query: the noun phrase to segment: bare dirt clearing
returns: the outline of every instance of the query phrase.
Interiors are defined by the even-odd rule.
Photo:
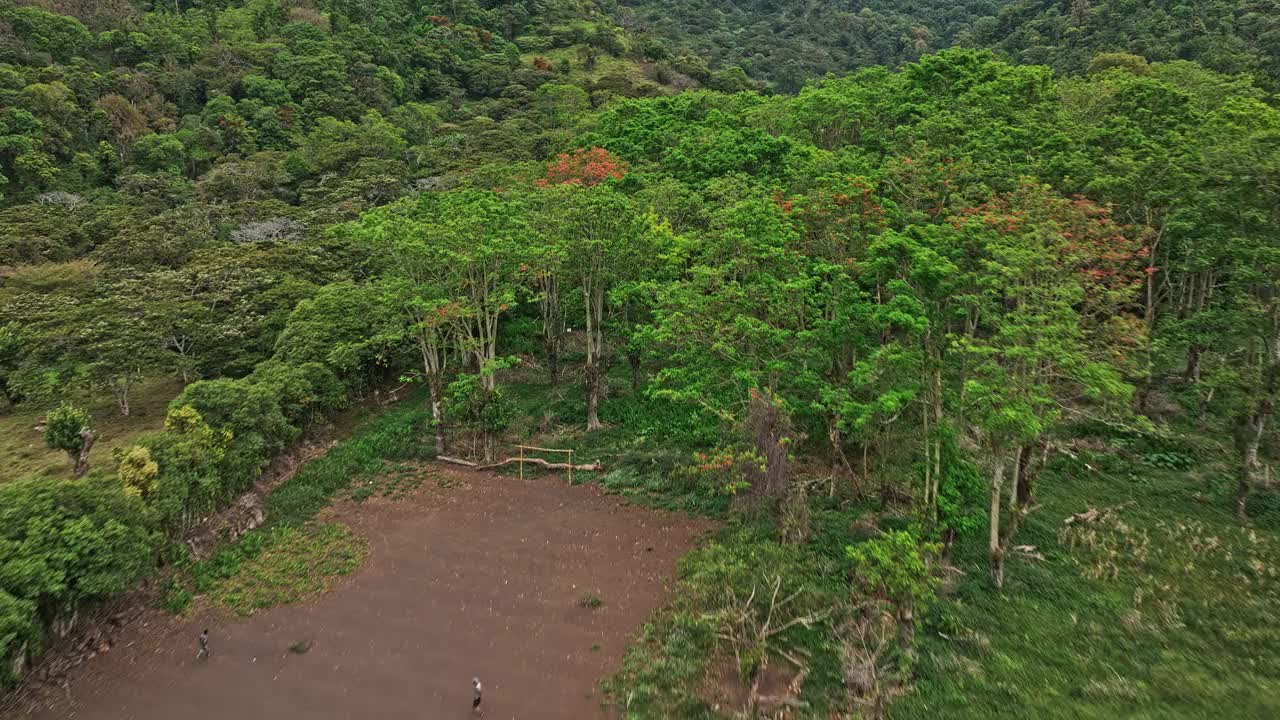
[[[156,615],[127,629],[112,649],[73,674],[68,697],[51,697],[19,717],[142,720],[253,718],[471,718],[471,677],[482,677],[486,718],[602,718],[599,682],[618,667],[627,644],[648,616],[668,598],[676,560],[712,527],[710,522],[629,506],[592,485],[571,486],[554,477],[509,477],[432,465],[432,477],[402,500],[372,499],[362,504],[341,503],[320,518],[345,523],[369,540],[366,564],[331,592],[306,603],[269,609],[247,619],[233,619],[201,603],[188,619]],[[211,628],[211,659],[196,660],[196,637],[204,626]],[[300,643],[311,643],[303,655],[289,650]]]

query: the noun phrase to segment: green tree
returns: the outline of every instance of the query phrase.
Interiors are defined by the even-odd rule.
[[[1274,434],[1275,416],[1280,400],[1280,248],[1274,240],[1274,227],[1280,220],[1280,161],[1275,150],[1280,146],[1280,112],[1255,100],[1240,98],[1228,101],[1207,120],[1205,132],[1209,139],[1201,158],[1201,175],[1219,200],[1201,205],[1221,234],[1220,244],[1214,245],[1208,270],[1211,285],[1195,309],[1200,333],[1197,346],[1205,348],[1212,364],[1213,386],[1222,391],[1216,404],[1230,420],[1238,454],[1236,512],[1242,521],[1247,519],[1249,497],[1261,473],[1260,452],[1269,431]]]
[[[1102,250],[1072,235],[1072,214],[1082,206],[1054,197],[1045,187],[1029,186],[1010,196],[997,199],[957,223],[984,256],[977,283],[979,320],[975,331],[958,342],[960,351],[970,369],[962,385],[961,407],[992,463],[989,547],[992,577],[998,587],[1003,584],[1006,549],[1032,504],[1034,478],[1045,458],[1044,438],[1070,407],[1070,398],[1086,396],[1101,410],[1122,418],[1133,387],[1124,381],[1123,344],[1132,338],[1117,339],[1106,329],[1141,276],[1126,274],[1126,264],[1138,256],[1138,248],[1121,235],[1107,235]],[[1001,495],[1011,448],[1014,452],[1009,522],[1001,527]]]
[[[64,403],[49,412],[46,418],[44,434],[45,443],[49,448],[66,452],[73,465],[73,475],[78,479],[88,471],[89,454],[97,438],[97,434],[92,428],[91,417],[87,411]]]
[[[497,359],[499,319],[516,305],[522,265],[527,254],[523,247],[530,236],[525,211],[519,199],[491,191],[466,189],[434,196],[424,195],[415,208],[419,223],[404,229],[431,252],[430,260],[443,275],[441,286],[451,307],[446,313],[451,319],[461,349],[472,357],[472,366],[478,370],[491,366]],[[496,388],[495,374],[481,373],[481,383],[488,392]]]
[[[153,460],[148,449],[140,446],[134,446],[117,453],[113,453],[118,463],[118,476],[127,494],[137,496],[145,500],[156,490],[159,473],[159,464]]]
[[[497,437],[510,426],[514,415],[512,404],[500,387],[489,387],[484,378],[513,365],[513,360],[501,358],[481,369],[479,374],[460,373],[447,387],[446,395],[449,414],[463,424],[472,427],[480,438],[483,462],[494,462]]]
[[[846,555],[853,565],[855,581],[864,597],[890,604],[898,624],[900,649],[908,656],[912,656],[916,631],[915,618],[926,611],[936,598],[935,591],[940,582],[931,569],[932,560],[940,549],[939,545],[922,542],[909,531],[891,531],[859,545],[846,547]]]
[[[126,590],[152,567],[155,554],[154,536],[141,501],[127,496],[114,478],[98,480],[51,481],[43,477],[6,482],[0,486],[0,587],[14,597],[34,604],[45,619],[71,619],[83,601],[106,597]]]
[[[673,274],[677,279],[659,292],[654,321],[654,339],[670,358],[653,379],[656,396],[701,407],[728,427],[743,428],[754,404],[758,420],[748,431],[762,459],[786,460],[783,450],[791,440],[777,434],[787,425],[785,417],[815,383],[814,374],[827,365],[811,335],[818,318],[813,297],[818,284],[805,257],[798,251],[799,239],[797,231],[770,197],[748,191],[742,198],[729,197],[714,218],[712,232],[676,238],[669,260],[679,271]],[[754,488],[759,493],[781,492],[785,479],[775,466],[766,468],[769,485]]]
[[[641,277],[645,265],[652,260],[652,249],[645,240],[649,237],[630,199],[606,184],[589,187],[566,186],[553,191],[556,196],[549,200],[541,223],[563,260],[557,275],[567,284],[581,292],[585,323],[586,352],[584,374],[587,430],[600,430],[599,407],[609,352],[606,344],[605,327],[610,314],[608,305],[609,293],[623,283]]]

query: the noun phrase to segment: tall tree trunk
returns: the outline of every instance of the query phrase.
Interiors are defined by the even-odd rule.
[[[438,376],[428,377],[428,382],[434,434],[434,448],[437,456],[445,453],[446,449],[445,444],[443,405],[441,382]]]
[[[1203,349],[1197,344],[1191,344],[1188,349],[1185,366],[1182,377],[1185,382],[1192,383],[1196,383],[1200,381],[1201,373],[1201,361]]]
[[[831,454],[829,497],[834,497],[837,478],[840,472],[841,460],[843,456],[842,447],[842,435],[836,418],[833,416],[828,418],[828,432]]]
[[[561,307],[559,283],[557,277],[551,273],[544,273],[540,279],[542,294],[540,301],[542,320],[543,343],[550,383],[553,388],[558,386],[560,375],[560,351],[563,340],[565,322]]]
[[[902,652],[909,659],[915,656],[913,644],[916,631],[913,605],[909,597],[897,607],[898,631],[899,645]]]
[[[559,383],[560,371],[559,339],[544,338],[544,350],[546,358],[550,387],[557,387]]]
[[[87,427],[80,429],[81,446],[79,450],[73,457],[74,463],[73,474],[75,478],[80,478],[84,476],[88,469],[90,452],[97,438],[97,434]]]
[[[791,425],[782,408],[777,405],[768,391],[753,391],[748,410],[748,429],[757,453],[762,462],[760,466],[752,464],[746,472],[754,494],[774,497],[781,495],[786,486],[788,456],[791,437]]]
[[[112,383],[112,393],[118,408],[123,417],[128,417],[130,414],[129,393],[131,383],[126,379],[118,379]]]
[[[991,577],[997,588],[1002,588],[1004,575],[1004,554],[1000,533],[1001,493],[1004,480],[1005,460],[1003,453],[998,453],[992,477],[989,528],[989,544]]]
[[[1134,396],[1135,410],[1138,414],[1147,414],[1154,379],[1153,342],[1159,307],[1159,298],[1156,286],[1156,274],[1148,274],[1145,285],[1145,298],[1143,318],[1145,331],[1143,341],[1143,348],[1145,371],[1136,388]],[[1155,264],[1163,237],[1163,228],[1162,226],[1149,243],[1149,252],[1150,262]],[[1148,221],[1150,221],[1150,211],[1148,211]]]
[[[933,505],[933,518],[936,522],[939,518],[939,509],[938,500],[942,483],[941,462],[942,424],[944,410],[941,365],[941,358],[936,356],[931,380],[932,384],[931,398],[933,429],[934,433],[932,459],[933,464],[932,471],[933,484],[930,494]]]
[[[448,350],[437,333],[433,331],[428,334],[420,336],[418,340],[426,384],[428,388],[434,437],[434,448],[437,456],[446,452],[443,381],[448,359]]]
[[[955,530],[949,527],[944,527],[942,533],[942,547],[940,555],[943,560],[949,560],[955,539]]]
[[[1265,429],[1267,416],[1256,410],[1244,423],[1240,444],[1242,457],[1238,473],[1238,481],[1235,499],[1235,512],[1241,523],[1248,520],[1247,510],[1248,500],[1259,466],[1258,455],[1261,442]]]
[[[1009,494],[1009,510],[1014,513],[1023,512],[1029,506],[1032,493],[1032,485],[1035,474],[1035,455],[1036,445],[1031,443],[1021,446],[1018,450],[1014,481]],[[1011,527],[1010,531],[1017,530]]]
[[[1021,512],[1025,512],[1032,502],[1033,496],[1033,486],[1036,475],[1043,468],[1043,464],[1047,451],[1047,445],[1042,448],[1041,464],[1037,467],[1035,463],[1035,455],[1036,445],[1028,444],[1021,449],[1021,455],[1017,479],[1015,499],[1015,508]]]
[[[598,417],[598,412],[600,392],[599,383],[599,367],[595,364],[589,362],[585,369],[587,425],[587,431],[600,430],[603,426]]]
[[[1007,504],[1008,508],[1011,513],[1016,510],[1017,491],[1024,465],[1024,457],[1025,459],[1024,447],[1020,446],[1016,452],[1013,466],[1012,481],[1009,486]]]
[[[604,285],[599,282],[585,284],[583,289],[586,308],[586,323],[587,345],[585,375],[587,407],[587,431],[601,430],[603,426],[598,417],[598,410],[601,390],[603,349]]]
[[[1272,335],[1266,339],[1263,357],[1262,381],[1257,400],[1251,411],[1243,418],[1237,433],[1237,446],[1241,452],[1241,459],[1235,503],[1237,517],[1242,522],[1247,521],[1247,503],[1260,464],[1258,457],[1260,445],[1269,419],[1276,409],[1277,397],[1280,393],[1280,303],[1274,303],[1271,310]]]
[[[627,354],[627,359],[630,366],[631,374],[631,386],[633,393],[637,393],[641,390],[642,368],[642,357],[639,352],[629,351]]]
[[[924,494],[924,503],[927,517],[935,516],[934,509],[936,505],[936,500],[932,495],[934,481],[932,473],[933,464],[931,460],[932,440],[930,433],[930,414],[931,410],[926,403],[922,415],[923,437]]]
[[[482,387],[488,392],[494,392],[496,389],[496,375],[494,372],[484,373],[483,371],[496,356],[496,352],[489,347],[485,347],[474,354],[474,372],[480,375]]]

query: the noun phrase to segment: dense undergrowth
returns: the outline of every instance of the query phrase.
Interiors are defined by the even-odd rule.
[[[551,390],[544,379],[526,371],[508,385],[518,421],[511,427],[512,434],[555,448],[574,449],[574,463],[599,462],[605,469],[599,474],[575,474],[575,481],[591,481],[638,504],[708,516],[721,516],[728,510],[730,494],[709,490],[706,481],[691,470],[697,450],[715,444],[718,435],[700,411],[668,403],[656,402],[629,386],[625,372],[619,368],[610,375],[612,392],[600,409],[605,428],[587,434],[579,427],[586,403],[581,383],[565,382]]]
[[[1222,508],[1233,487],[1217,439],[1200,436],[1192,445],[1154,437],[1092,437],[1082,428],[1080,449],[1059,455],[1048,467],[1003,590],[991,588],[984,539],[975,534],[959,538],[948,566],[934,569],[945,580],[937,602],[920,620],[918,655],[887,711],[891,718],[1010,718],[1219,717],[1226,707],[1234,718],[1270,718],[1280,711],[1280,661],[1275,619],[1280,615],[1280,513],[1260,507],[1251,526],[1241,526]],[[844,547],[911,522],[909,507],[886,513],[880,505],[818,495],[810,499],[810,537],[796,545],[781,542],[774,523],[733,514],[719,538],[683,559],[675,601],[646,625],[619,674],[607,685],[613,700],[628,718],[729,717],[743,709],[716,703],[725,665],[733,666],[731,645],[718,635],[726,608],[777,575],[784,577],[783,596],[799,590],[807,602],[848,610],[855,597],[847,582],[859,569],[849,563]],[[778,639],[774,662],[801,657],[807,668],[795,716],[817,718],[863,706],[847,693],[841,649],[851,641],[837,613],[810,628],[798,627]]]

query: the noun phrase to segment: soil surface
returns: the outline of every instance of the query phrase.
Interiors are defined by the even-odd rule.
[[[572,486],[553,476],[517,478],[432,464],[423,485],[403,499],[339,503],[320,519],[346,523],[369,540],[370,552],[363,567],[326,594],[302,604],[278,607],[241,620],[200,602],[189,617],[177,618],[156,612],[126,629],[110,650],[77,669],[65,691],[49,693],[17,718],[102,720],[351,719],[472,718],[471,678],[478,675],[483,683],[483,718],[607,718],[599,683],[618,668],[627,644],[652,612],[664,603],[672,586],[675,564],[713,525],[706,521],[630,506],[590,485]],[[196,659],[196,638],[202,628],[209,627],[211,658]],[[298,643],[311,643],[304,655],[289,651]]]

